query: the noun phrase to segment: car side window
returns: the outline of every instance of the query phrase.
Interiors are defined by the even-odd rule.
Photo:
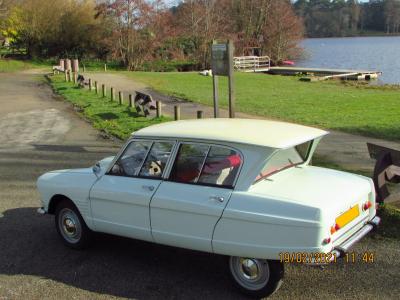
[[[239,170],[242,161],[241,157],[237,151],[225,147],[211,146],[196,144],[182,144],[179,149],[175,162],[170,175],[170,180],[173,181],[185,183],[196,183],[206,185],[226,187],[233,187],[234,181]]]
[[[160,178],[164,171],[172,150],[174,143],[170,142],[154,142],[143,166],[140,171],[139,176],[143,177]]]
[[[116,162],[108,174],[110,175],[125,176],[131,177],[137,175],[150,149],[152,142],[150,141],[132,141],[126,148],[123,153]]]
[[[181,144],[172,169],[170,177],[170,180],[178,182],[188,183],[192,183],[196,182],[200,174],[207,154],[209,150],[209,146],[204,145],[192,144]]]
[[[234,181],[239,170],[242,160],[240,155],[234,150],[228,148],[222,147],[216,147],[212,146],[209,152],[202,171],[200,177],[198,181],[199,183],[215,185],[227,187],[233,187]]]

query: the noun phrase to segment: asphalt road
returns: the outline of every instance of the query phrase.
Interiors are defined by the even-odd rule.
[[[39,205],[39,196],[35,187],[35,180],[41,173],[55,169],[87,166],[104,157],[116,153],[121,142],[105,139],[86,122],[81,119],[69,105],[54,97],[48,86],[40,81],[40,76],[24,73],[0,75],[0,299],[118,299],[125,298],[148,299],[239,299],[244,298],[232,288],[226,270],[226,262],[224,257],[103,235],[97,236],[93,247],[84,251],[71,250],[63,246],[55,231],[53,217],[36,215],[36,210]],[[356,264],[341,262],[321,270],[304,266],[287,266],[285,282],[280,290],[270,299],[347,299],[354,298],[377,299],[397,299],[400,294],[400,242],[396,240],[369,238],[360,243],[355,250],[359,253],[367,250],[375,252],[375,263],[363,263],[358,259]]]

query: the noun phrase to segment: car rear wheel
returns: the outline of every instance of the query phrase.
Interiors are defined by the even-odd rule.
[[[57,206],[55,214],[55,222],[56,228],[58,233],[62,239],[65,245],[74,249],[81,249],[85,248],[89,245],[91,238],[91,231],[87,226],[78,210],[71,201],[67,200],[62,200]]]
[[[267,297],[275,292],[279,288],[282,283],[284,274],[284,269],[283,264],[278,261],[272,260],[268,260],[240,257],[229,257],[229,266],[230,276],[235,286],[245,294],[252,297]]]

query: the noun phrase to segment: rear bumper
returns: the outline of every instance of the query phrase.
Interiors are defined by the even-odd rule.
[[[350,237],[339,245],[335,247],[333,251],[337,251],[340,256],[336,257],[340,257],[342,256],[346,253],[358,242],[363,238],[370,232],[376,228],[380,223],[381,219],[377,216],[376,216],[371,220],[364,226]]]
[[[326,257],[329,257],[329,260],[323,260],[317,263],[315,262],[309,264],[311,265],[325,265],[334,262],[339,258],[342,258],[345,254],[349,252],[354,245],[362,239],[379,225],[381,220],[379,216],[375,216],[372,220],[368,221],[364,226],[339,245],[335,246],[331,252],[326,255]]]

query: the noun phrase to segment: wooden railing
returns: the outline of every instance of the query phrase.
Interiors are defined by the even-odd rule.
[[[268,71],[270,67],[270,58],[267,56],[243,56],[239,57],[234,57],[234,68],[237,70],[245,72],[247,72]]]

